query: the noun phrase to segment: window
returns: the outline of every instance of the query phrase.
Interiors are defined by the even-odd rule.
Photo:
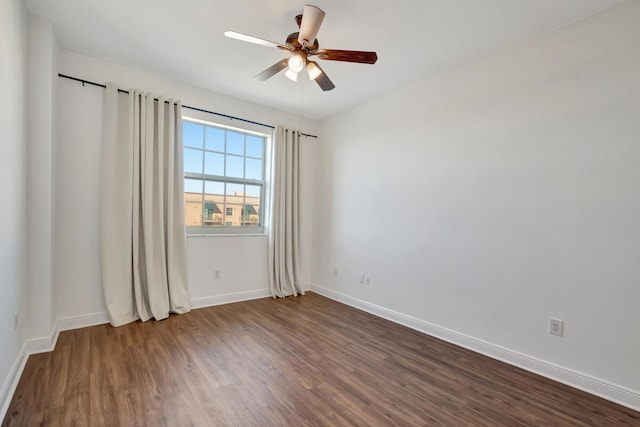
[[[263,212],[265,188],[265,156],[267,135],[220,126],[209,123],[186,119],[183,122],[183,131],[185,191],[185,223],[188,234],[263,233]]]

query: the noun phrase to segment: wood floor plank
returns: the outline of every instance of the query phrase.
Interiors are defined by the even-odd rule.
[[[466,426],[640,426],[640,413],[423,334],[311,293],[304,296],[279,300],[263,299],[196,310],[158,322],[134,323],[117,328],[103,325],[60,333],[55,351],[30,356],[2,426],[272,426]]]

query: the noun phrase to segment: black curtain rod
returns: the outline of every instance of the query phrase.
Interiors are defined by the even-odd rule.
[[[183,108],[206,113],[218,116],[227,118],[231,120],[235,120],[256,125],[273,129],[275,128],[274,126],[253,121],[221,113],[211,111],[199,108],[186,105],[182,105]],[[58,76],[64,78],[82,83],[83,87],[86,83],[87,84],[103,88],[106,88],[106,85],[90,81],[59,73]],[[317,138],[317,135],[313,135],[300,132],[301,135],[308,137]],[[118,89],[118,92],[128,94],[129,91],[122,89]]]

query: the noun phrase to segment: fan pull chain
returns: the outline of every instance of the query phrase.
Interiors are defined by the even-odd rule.
[[[297,125],[298,132],[298,136],[299,138],[302,132],[303,132],[304,110],[304,83],[303,79],[300,79],[299,84],[299,98],[298,121],[298,127]]]

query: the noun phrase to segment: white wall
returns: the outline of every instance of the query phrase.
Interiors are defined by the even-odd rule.
[[[320,156],[314,250],[316,257],[312,278],[318,290],[356,304],[415,319],[478,343],[491,343],[510,354],[547,362],[615,389],[630,391],[640,403],[640,153],[640,2],[628,2],[609,11],[392,93],[324,121]],[[565,336],[561,338],[547,334],[548,317],[565,320]],[[358,275],[363,272],[372,276],[372,285],[358,284]],[[332,277],[333,267],[338,267],[338,277]]]
[[[52,269],[52,223],[53,157],[55,131],[54,126],[54,92],[57,77],[56,62],[57,47],[53,27],[50,22],[40,16],[28,14],[28,48],[27,99],[29,123],[28,129],[27,162],[27,223],[29,227],[27,246],[29,267],[27,273],[28,336],[32,338],[45,337],[50,335],[55,322],[55,294],[53,286]]]
[[[99,241],[99,188],[103,89],[89,86],[65,79],[58,79],[57,109],[59,114],[55,174],[56,178],[55,195],[55,281],[58,292],[58,318],[66,318],[105,312],[100,280]],[[264,294],[268,288],[266,259],[267,236],[225,236],[221,237],[193,237],[188,239],[188,262],[189,288],[194,304],[199,306],[228,301],[231,294],[250,296]],[[181,100],[183,104],[274,125],[278,123],[293,127],[297,127],[298,117],[210,92],[189,85],[61,49],[58,56],[59,73],[102,83],[111,81],[123,88],[134,87]],[[310,283],[311,243],[311,209],[314,171],[312,159],[319,142],[309,138],[303,145],[303,199],[306,221],[302,224],[303,276],[304,283]],[[317,134],[317,123],[304,119],[305,132]],[[211,121],[234,126],[240,123],[211,116]],[[213,281],[213,269],[222,270],[222,279]]]
[[[0,417],[4,414],[9,397],[8,390],[17,371],[16,360],[25,339],[25,311],[24,294],[26,279],[25,261],[26,241],[26,147],[27,143],[26,124],[26,74],[27,52],[27,19],[24,7],[20,0],[1,0],[0,5],[0,92],[4,100],[0,105],[0,197],[2,201],[0,212],[0,383]],[[20,319],[17,329],[14,330],[14,313],[18,313]]]

